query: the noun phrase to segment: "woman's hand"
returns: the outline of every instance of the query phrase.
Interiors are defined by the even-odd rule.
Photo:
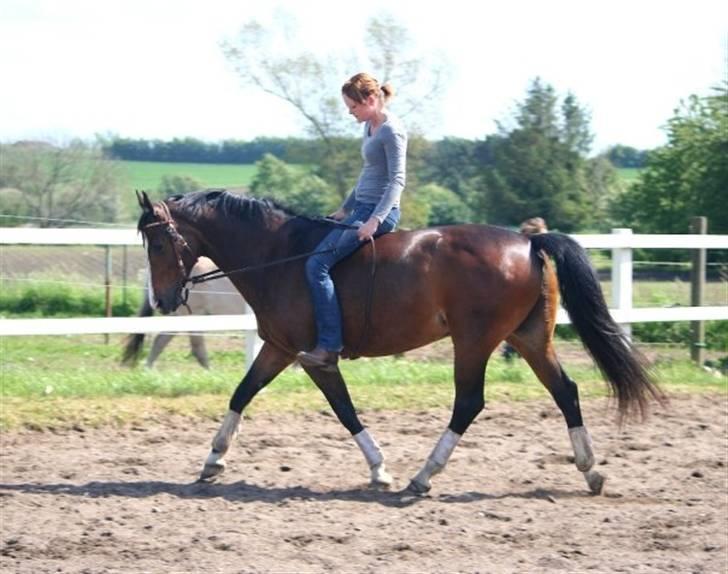
[[[347,216],[347,212],[340,208],[335,212],[329,215],[328,217],[337,221],[341,221],[342,220]]]
[[[360,241],[366,241],[372,238],[376,232],[379,226],[379,221],[376,217],[372,217],[358,229],[357,234]]]

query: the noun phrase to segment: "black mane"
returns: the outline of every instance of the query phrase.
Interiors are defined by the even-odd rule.
[[[180,195],[172,196],[165,200],[175,211],[184,213],[185,216],[193,220],[202,217],[212,209],[224,217],[237,219],[241,222],[252,222],[266,227],[271,220],[283,221],[288,235],[293,242],[314,243],[322,238],[325,231],[332,229],[331,225],[322,220],[299,214],[288,207],[270,198],[259,199],[231,193],[223,189],[209,189]]]

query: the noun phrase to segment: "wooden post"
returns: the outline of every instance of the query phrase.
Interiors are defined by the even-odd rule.
[[[128,267],[128,250],[127,245],[123,245],[122,250],[122,303],[126,308],[127,300],[127,287],[128,279],[127,281]]]
[[[107,245],[105,247],[105,317],[112,317],[111,286],[112,265],[111,250],[111,246]],[[107,345],[109,342],[109,335],[108,333],[104,335],[104,340]]]
[[[702,306],[704,302],[705,287],[706,279],[707,257],[705,249],[693,249],[691,257],[692,262],[691,269],[691,306]],[[691,321],[691,359],[695,361],[699,367],[703,365],[705,358],[705,323],[702,321]],[[707,234],[707,218],[703,216],[690,218],[690,233],[695,234]]]

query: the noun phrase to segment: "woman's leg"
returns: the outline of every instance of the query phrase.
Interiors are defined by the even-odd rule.
[[[302,363],[306,364],[307,358],[311,357],[310,365],[319,367],[321,363],[331,363],[337,360],[337,355],[343,347],[343,340],[341,324],[341,314],[335,287],[329,272],[335,264],[348,256],[361,246],[356,229],[336,228],[329,233],[319,245],[320,250],[335,249],[332,251],[311,256],[306,262],[306,275],[313,303],[317,327],[317,345],[313,352],[299,355]],[[344,222],[349,225],[360,225],[369,218],[371,207],[357,207],[354,211]]]

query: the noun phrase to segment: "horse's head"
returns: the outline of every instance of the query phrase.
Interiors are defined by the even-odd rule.
[[[149,295],[151,304],[166,314],[175,311],[178,307],[186,302],[186,285],[188,276],[197,259],[197,255],[180,232],[166,202],[152,203],[145,192],[136,193],[142,212],[137,228],[142,234],[148,257],[150,276]]]

